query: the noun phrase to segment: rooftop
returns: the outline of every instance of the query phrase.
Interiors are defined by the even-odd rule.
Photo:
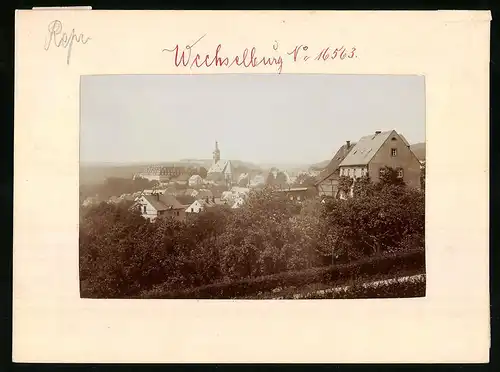
[[[345,166],[364,165],[368,164],[377,152],[389,137],[393,134],[398,134],[393,130],[382,132],[378,131],[373,134],[366,136],[362,137],[351,150],[340,164],[340,166]],[[402,141],[406,141],[405,139]]]
[[[183,205],[174,197],[168,194],[153,194],[151,195],[143,195],[143,198],[147,200],[157,211],[162,211],[170,209],[183,209]]]

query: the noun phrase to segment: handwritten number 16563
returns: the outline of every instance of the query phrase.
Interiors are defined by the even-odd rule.
[[[356,57],[355,53],[357,48],[353,47],[350,51],[347,51],[345,47],[330,49],[329,47],[320,51],[316,57],[315,56],[315,60],[323,60],[325,61],[329,59],[334,59],[338,58],[342,60],[346,58],[350,59]]]
[[[342,46],[343,47],[333,49],[329,47],[322,49],[316,56],[315,54],[314,60],[320,61],[321,60],[325,61],[330,59],[331,60],[338,58],[342,60],[346,58],[351,59],[357,57],[355,53],[357,48],[353,47],[349,50]],[[287,54],[293,57],[294,62],[301,58],[306,62],[311,56],[305,55],[309,49],[308,46],[301,45],[296,47],[291,51],[287,53]]]

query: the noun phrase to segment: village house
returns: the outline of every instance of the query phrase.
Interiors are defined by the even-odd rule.
[[[398,176],[410,187],[420,188],[420,162],[410,148],[409,144],[403,135],[399,134],[394,130],[384,132],[377,131],[373,134],[361,138],[342,161],[339,166],[340,170],[340,176],[347,176],[354,179],[368,175],[373,182],[378,182],[385,166],[398,170]]]
[[[192,175],[188,180],[188,185],[191,187],[198,187],[202,185],[203,185],[204,182],[202,177],[200,175],[196,174],[194,175]]]
[[[249,194],[250,190],[249,188],[235,186],[231,188],[230,192],[237,196],[246,196]]]
[[[186,196],[197,197],[199,193],[198,191],[194,189],[189,188],[187,189],[183,192],[184,193],[182,194]]]
[[[123,200],[121,199],[117,196],[111,196],[108,200],[107,202],[111,204],[117,204]]]
[[[277,189],[273,191],[277,195],[285,195],[285,197],[291,201],[296,201],[301,202],[309,199],[313,199],[317,194],[316,188],[308,187],[293,188],[289,188]]]
[[[234,197],[233,193],[230,191],[223,191],[220,197],[221,200],[226,201],[232,200]]]
[[[231,204],[231,208],[234,209],[235,209],[239,208],[245,204],[246,200],[246,198],[242,196],[236,196],[238,197],[234,198]]]
[[[351,144],[351,141],[346,141],[346,143],[339,148],[333,157],[330,162],[320,173],[317,177],[317,180],[314,185],[318,192],[319,196],[324,197],[337,197],[338,191],[338,186],[340,175],[340,164],[355,145],[355,143]]]
[[[239,175],[238,179],[237,184],[243,186],[248,186],[250,183],[250,177],[249,173],[243,173]]]
[[[249,187],[255,188],[266,185],[265,184],[266,180],[265,176],[261,174],[257,174],[250,180]]]
[[[179,167],[171,166],[171,167],[156,165],[151,165],[147,167],[142,172],[135,175],[134,179],[138,177],[150,180],[151,181],[157,181],[161,183],[166,182],[172,178],[177,177],[187,172],[187,169],[183,167]]]
[[[83,207],[87,207],[93,205],[95,205],[99,203],[99,198],[96,196],[92,197],[88,197],[83,201],[82,205]]]
[[[219,199],[212,197],[208,197],[204,198],[201,198],[196,200],[190,205],[185,209],[185,213],[199,213],[208,209],[209,208],[219,205],[224,205],[225,203]]]
[[[179,220],[183,220],[185,216],[185,207],[172,195],[165,193],[155,193],[151,194],[142,194],[132,208],[138,208],[140,211],[142,216],[150,220],[154,220],[158,217],[166,217],[168,216],[173,217]]]
[[[214,196],[211,190],[203,188],[198,190],[198,194],[195,196],[199,199],[204,199],[208,197],[210,198],[214,197]]]

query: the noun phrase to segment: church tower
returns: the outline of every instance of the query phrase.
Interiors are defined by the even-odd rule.
[[[214,163],[218,163],[220,160],[220,151],[218,147],[218,143],[216,140],[215,145],[215,149],[213,153],[213,157]]]

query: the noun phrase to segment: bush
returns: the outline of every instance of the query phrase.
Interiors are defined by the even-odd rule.
[[[392,273],[412,265],[420,270],[423,266],[424,226],[424,195],[399,185],[388,185],[348,200],[311,201],[303,204],[299,214],[293,209],[298,206],[269,189],[251,193],[243,208],[215,207],[182,221],[162,217],[150,223],[124,205],[100,205],[82,209],[80,225],[80,260],[81,292],[84,297],[128,298],[143,295],[207,298],[230,298],[281,285],[299,285],[313,281],[327,282],[387,272]],[[421,256],[411,256],[420,261],[411,264],[403,253],[421,251]],[[324,266],[336,264],[333,269]]]
[[[320,291],[304,297],[308,299],[362,299],[385,298],[404,298],[425,297],[426,293],[426,282],[425,277],[406,281],[399,281],[395,280],[386,284],[370,285],[363,285],[363,283],[359,283],[348,287],[344,290],[334,291]]]
[[[374,257],[353,263],[305,270],[300,272],[287,272],[278,274],[231,282],[224,282],[182,291],[166,291],[162,285],[158,286],[152,290],[142,292],[139,297],[144,298],[211,299],[215,298],[222,299],[228,299],[241,297],[272,290],[278,287],[301,286],[311,283],[327,283],[347,281],[363,276],[372,276],[378,274],[396,274],[411,270],[421,273],[425,272],[425,264],[424,251],[421,249],[401,254],[390,254],[380,257]]]

